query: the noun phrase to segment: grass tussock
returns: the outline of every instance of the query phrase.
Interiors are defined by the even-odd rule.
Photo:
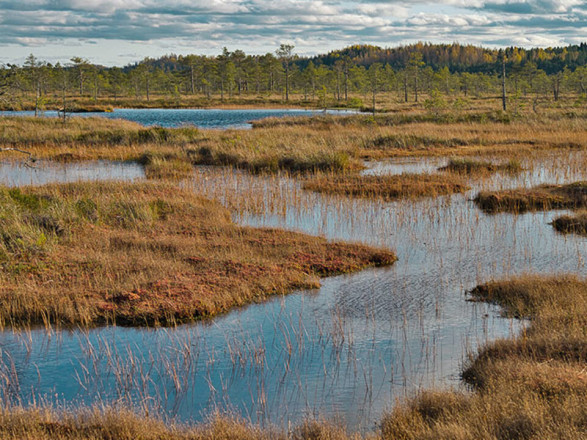
[[[206,422],[196,425],[167,424],[155,418],[142,416],[130,411],[114,407],[102,409],[83,409],[75,411],[58,411],[48,408],[38,407],[26,409],[18,407],[0,408],[0,437],[5,440],[20,440],[24,439],[45,440],[204,440],[359,440],[364,437],[357,434],[351,435],[335,424],[326,421],[306,420],[295,426],[290,427],[289,432],[273,427],[260,428],[243,419],[230,415],[218,413],[211,415]]]
[[[478,355],[472,358],[463,373],[463,377],[477,391],[471,395],[455,392],[424,392],[418,397],[398,407],[385,417],[382,424],[382,438],[391,439],[587,439],[587,374],[585,367],[587,359],[587,280],[569,276],[548,277],[526,276],[508,281],[493,282],[479,286],[471,292],[474,299],[500,304],[507,315],[531,319],[531,326],[519,336],[511,340],[496,341],[481,349]]]
[[[523,168],[518,160],[512,159],[505,163],[495,164],[491,162],[466,158],[454,158],[449,160],[449,163],[445,166],[439,168],[440,171],[448,171],[461,174],[472,175],[485,175],[501,171],[512,174],[521,172]]]
[[[458,176],[434,174],[409,174],[376,176],[351,174],[353,175],[321,175],[307,180],[304,184],[304,189],[331,194],[338,194],[356,197],[371,198],[381,198],[387,200],[406,198],[428,197],[451,194],[466,191],[467,187]]]
[[[273,229],[241,227],[232,223],[229,212],[219,204],[166,184],[79,183],[15,189],[0,188],[0,322],[1,326],[34,324],[93,325],[107,322],[131,325],[167,325],[222,313],[234,307],[300,288],[315,288],[319,286],[319,277],[355,271],[366,267],[392,264],[396,258],[392,252],[355,244],[328,241],[324,238]]]
[[[575,215],[567,215],[556,218],[552,223],[552,226],[558,231],[564,233],[574,233],[583,235],[587,235],[587,212],[582,212]]]
[[[534,210],[567,209],[578,209],[587,207],[587,182],[575,182],[575,183],[564,185],[543,185],[529,189],[519,189],[490,192],[482,192],[478,194],[474,200],[478,206],[486,212],[494,213],[497,212],[522,212]]]

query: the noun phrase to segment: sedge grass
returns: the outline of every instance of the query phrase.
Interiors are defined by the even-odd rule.
[[[170,184],[78,183],[16,189],[0,188],[0,264],[2,268],[0,283],[0,322],[2,326],[35,324],[88,325],[111,323],[134,325],[167,325],[222,313],[234,307],[300,288],[315,288],[319,286],[319,277],[354,271],[365,267],[391,264],[396,260],[393,253],[356,244],[330,242],[323,238],[273,229],[260,229],[237,226],[231,221],[229,211],[217,204]]]
[[[585,235],[587,235],[587,212],[581,212],[574,215],[566,215],[558,217],[552,222],[552,226],[558,231],[564,233],[575,233]]]
[[[585,331],[587,324],[587,281],[573,276],[524,276],[512,280],[487,283],[472,290],[473,299],[501,304],[506,314],[531,319],[531,326],[515,339],[497,341],[486,346],[470,360],[463,373],[463,378],[477,391],[469,395],[458,392],[429,391],[393,410],[382,422],[382,438],[388,439],[586,439],[587,411],[584,403],[587,399],[587,376],[584,369],[587,358],[587,341]]]
[[[338,117],[324,116],[267,121],[259,122],[253,130],[204,130],[191,127],[168,128],[154,127],[146,128],[132,122],[99,118],[72,118],[65,123],[53,118],[36,118],[0,117],[0,147],[25,149],[38,158],[58,160],[126,160],[139,161],[146,155],[154,155],[164,160],[194,164],[228,166],[244,169],[256,173],[275,173],[281,171],[300,173],[311,173],[317,171],[342,172],[359,168],[363,160],[411,156],[448,156],[497,155],[513,159],[519,159],[529,154],[556,149],[587,149],[587,132],[584,113],[562,114],[528,115],[506,121],[496,117],[478,117],[473,113],[451,120],[441,121],[416,113],[412,115],[381,115],[371,120],[364,115]]]
[[[510,190],[487,192],[481,192],[476,196],[474,200],[478,206],[486,212],[494,213],[497,212],[519,212],[556,209],[577,209],[587,207],[587,182],[576,182],[571,184],[561,185],[543,185],[528,189],[522,188]]]
[[[445,195],[466,191],[467,187],[459,177],[454,175],[426,174],[402,174],[400,175],[385,175],[381,176],[363,175],[320,175],[309,179],[304,182],[304,189],[331,194],[338,194],[356,197],[373,198],[380,198],[386,200],[392,200],[402,198],[412,198]]]
[[[519,161],[512,159],[505,163],[495,164],[488,161],[483,161],[467,158],[454,158],[449,160],[449,163],[445,166],[439,168],[440,171],[448,171],[456,173],[471,175],[487,175],[499,171],[503,171],[512,174],[518,173],[522,171],[522,167]]]
[[[586,322],[587,312],[587,280],[571,276],[540,276],[528,275],[509,280],[485,283],[471,291],[472,299],[500,304],[505,314],[531,320],[531,324],[518,336],[512,339],[495,341],[482,348],[466,365],[463,377],[472,387],[474,392],[429,390],[398,404],[381,420],[380,429],[366,438],[386,440],[405,439],[461,439],[465,440],[554,439],[584,439],[587,425],[587,410],[584,403],[587,398],[587,379],[585,364],[587,360]],[[365,438],[358,434],[352,435],[333,424],[323,421],[306,421],[287,430],[269,427],[261,428],[239,418],[216,415],[207,422],[194,426],[166,424],[150,416],[142,416],[121,408],[81,409],[74,411],[59,411],[41,407],[24,408],[7,406],[0,411],[0,432],[2,438],[69,439],[202,439],[325,439],[336,440]]]

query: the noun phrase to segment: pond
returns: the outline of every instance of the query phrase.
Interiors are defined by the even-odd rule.
[[[567,153],[525,163],[528,170],[517,176],[502,174],[469,182],[473,189],[465,194],[414,201],[381,202],[376,200],[356,200],[305,192],[297,180],[279,176],[259,177],[228,169],[200,167],[181,185],[222,202],[233,210],[235,221],[247,225],[286,228],[395,249],[400,259],[394,266],[324,279],[320,290],[300,291],[237,310],[212,320],[168,329],[103,328],[74,331],[5,331],[0,334],[1,359],[0,390],[4,399],[25,403],[44,401],[74,407],[80,404],[129,404],[170,419],[197,422],[215,410],[227,410],[259,423],[286,426],[309,415],[341,420],[354,430],[373,430],[383,413],[399,399],[426,387],[462,387],[458,372],[467,355],[485,342],[518,333],[522,322],[501,318],[496,307],[466,301],[466,291],[483,281],[524,273],[584,273],[587,256],[587,237],[558,235],[548,223],[560,212],[485,215],[470,200],[479,189],[503,188],[547,182],[568,182],[587,178],[584,156]],[[394,160],[373,165],[370,172],[430,171],[443,164],[440,159]],[[77,165],[66,165],[60,173],[70,173]]]
[[[247,129],[252,127],[251,121],[272,117],[291,117],[310,116],[319,114],[342,115],[355,114],[355,110],[335,110],[331,109],[321,110],[286,109],[114,109],[114,112],[100,112],[76,113],[70,116],[75,117],[102,117],[112,119],[123,119],[139,123],[146,126],[176,127],[190,125],[202,128],[227,129]],[[0,116],[34,116],[34,111],[7,111],[0,112]],[[46,111],[42,114],[47,117],[58,117],[58,113],[54,111]]]

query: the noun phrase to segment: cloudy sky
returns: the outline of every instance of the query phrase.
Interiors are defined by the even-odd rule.
[[[0,63],[22,62],[29,52],[46,61],[66,61],[73,56],[81,56],[93,62],[108,65],[123,65],[149,56],[154,57],[169,53],[218,54],[225,45],[229,50],[242,49],[248,53],[273,52],[280,43],[294,44],[298,53],[308,55],[362,43],[390,46],[415,42],[460,42],[495,47],[511,45],[547,47],[587,41],[587,0],[415,0],[411,1],[381,0],[338,1],[332,0],[0,0]]]

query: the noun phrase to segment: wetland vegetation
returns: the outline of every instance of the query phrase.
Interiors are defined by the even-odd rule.
[[[332,243],[324,239],[286,231],[240,227],[231,222],[229,212],[220,205],[169,185],[153,184],[81,183],[75,184],[8,189],[0,187],[2,238],[0,245],[0,264],[2,269],[0,322],[2,326],[39,324],[52,325],[91,325],[99,323],[146,325],[160,324],[169,325],[225,312],[233,307],[296,289],[320,287],[319,277],[349,272],[370,266],[392,265],[396,258],[392,252],[354,244]]]
[[[487,212],[523,212],[533,210],[568,209],[577,209],[587,207],[587,182],[582,181],[564,185],[543,185],[526,189],[524,188],[492,192],[481,192],[476,196],[475,201],[480,208]]]
[[[587,212],[580,212],[575,215],[566,215],[558,217],[552,222],[553,227],[558,231],[565,233],[575,233],[580,234],[587,235]]]
[[[530,326],[513,339],[495,341],[482,348],[479,353],[471,358],[462,373],[463,379],[477,391],[471,395],[456,393],[426,392],[412,401],[398,407],[382,421],[382,438],[388,439],[405,438],[519,439],[523,438],[566,439],[584,438],[587,427],[587,413],[582,403],[587,399],[587,380],[585,369],[587,358],[587,342],[585,333],[587,312],[587,280],[572,276],[524,276],[513,279],[481,284],[470,292],[474,300],[489,301],[500,305],[506,314],[530,320]]]
[[[504,163],[495,164],[491,162],[465,158],[454,158],[449,160],[448,164],[438,169],[441,171],[448,171],[463,174],[487,175],[499,171],[504,171],[510,173],[518,173],[522,171],[522,167],[519,161],[514,159]]]
[[[334,293],[313,323],[300,310],[299,317],[279,312],[272,337],[251,336],[237,327],[237,336],[198,351],[182,332],[174,356],[162,363],[167,372],[156,397],[149,393],[155,381],[129,346],[120,348],[127,365],[109,344],[86,347],[93,364],[83,364],[79,388],[93,391],[90,381],[101,373],[94,349],[106,357],[105,376],[114,376],[123,396],[84,410],[29,404],[20,387],[19,367],[8,350],[0,369],[0,393],[5,404],[0,415],[0,433],[3,438],[121,439],[312,438],[495,439],[582,438],[587,430],[585,371],[587,281],[579,276],[553,273],[559,269],[581,274],[585,266],[585,151],[587,147],[587,114],[580,94],[565,100],[518,94],[507,112],[495,110],[500,102],[495,95],[438,98],[432,86],[421,94],[422,103],[404,102],[377,90],[376,105],[388,113],[266,119],[254,122],[251,130],[205,130],[193,127],[146,127],[128,121],[73,117],[68,119],[0,117],[0,147],[4,156],[18,161],[21,149],[44,161],[73,164],[94,159],[140,163],[149,179],[169,182],[55,184],[17,188],[0,187],[0,317],[2,326],[26,329],[37,323],[52,328],[116,324],[184,328],[177,324],[219,314],[284,293],[321,286],[318,278],[396,262],[394,242],[401,243],[397,274],[372,273],[364,290],[355,285]],[[468,289],[472,300],[499,305],[506,315],[529,322],[513,338],[475,343],[463,366],[462,378],[472,391],[414,388],[377,420],[367,434],[321,419],[297,417],[289,429],[218,413],[197,426],[170,423],[168,416],[148,410],[153,399],[185,391],[198,355],[204,358],[205,383],[192,384],[196,390],[209,389],[212,402],[250,371],[259,381],[235,393],[260,402],[256,421],[272,410],[266,371],[286,370],[278,380],[296,382],[296,393],[311,401],[300,389],[327,390],[343,370],[362,377],[366,402],[395,397],[373,385],[411,381],[409,342],[422,350],[423,365],[437,367],[436,350],[448,334],[429,330],[445,324],[448,300],[470,307],[459,295]],[[376,161],[406,159],[420,161],[449,159],[447,166],[431,161],[432,173],[362,174]],[[145,407],[123,394],[143,379]],[[323,382],[303,374],[316,351]],[[214,369],[220,357],[229,358],[230,380]],[[486,213],[507,212],[500,220],[468,207],[473,190],[476,202]],[[577,213],[556,218],[539,210],[578,209]],[[23,333],[24,359],[33,351],[33,337]],[[245,96],[221,99],[222,105],[247,104]],[[281,357],[269,365],[271,337]],[[168,106],[168,100],[151,97],[145,106]],[[551,220],[556,230],[577,234],[561,238],[544,224]],[[341,240],[366,237],[371,246]],[[553,275],[518,275],[524,269]],[[337,240],[315,235],[321,227]],[[386,335],[389,346],[381,344],[377,331]],[[486,325],[487,315],[469,315]],[[452,346],[468,345],[458,338],[447,343]],[[193,105],[194,100],[185,99],[175,106]],[[313,235],[286,230],[307,228]],[[333,199],[331,193],[358,197]],[[284,101],[274,96],[262,105]],[[349,395],[345,380],[338,390]],[[154,353],[143,354],[155,366]],[[344,226],[333,223],[344,216]]]
[[[368,198],[380,198],[386,200],[391,200],[401,198],[431,197],[463,192],[469,188],[458,176],[450,176],[435,174],[401,174],[399,175],[385,175],[381,176],[371,175],[322,175],[305,180],[303,187],[308,190],[326,193]]]
[[[442,156],[476,156],[499,155],[511,161],[495,167],[507,170],[517,169],[516,161],[529,154],[540,154],[553,150],[581,150],[586,148],[587,128],[585,111],[562,112],[555,109],[542,115],[527,114],[510,120],[488,118],[485,122],[475,122],[475,115],[482,118],[492,113],[475,111],[467,112],[464,119],[447,120],[427,116],[426,112],[416,110],[407,114],[378,115],[374,118],[366,115],[282,118],[278,121],[265,121],[252,130],[202,130],[191,127],[164,128],[160,127],[144,127],[136,123],[100,118],[73,118],[64,124],[55,118],[0,117],[0,149],[16,148],[28,150],[35,158],[59,161],[101,160],[133,161],[145,164],[151,177],[184,176],[190,165],[230,166],[256,173],[276,173],[346,172],[361,169],[365,160],[378,160],[397,157]],[[485,164],[475,165],[466,159],[458,164],[460,169],[494,168]]]
[[[397,406],[383,418],[379,430],[366,438],[386,440],[403,439],[510,439],[514,438],[579,439],[584,437],[587,422],[584,403],[587,396],[585,365],[587,358],[585,335],[587,308],[587,280],[571,276],[523,276],[512,279],[486,283],[478,286],[470,292],[472,300],[499,304],[505,314],[530,320],[530,325],[514,338],[492,342],[483,347],[477,355],[471,357],[462,373],[463,379],[473,387],[474,393],[428,390]],[[258,428],[245,421],[216,414],[208,423],[193,427],[165,425],[158,420],[112,409],[90,410],[61,414],[49,409],[14,409],[4,409],[0,416],[0,433],[7,439],[27,438],[94,439],[227,439],[232,438],[249,439],[282,438],[339,440],[365,438],[348,432],[334,423],[305,421],[288,432],[275,428]]]

